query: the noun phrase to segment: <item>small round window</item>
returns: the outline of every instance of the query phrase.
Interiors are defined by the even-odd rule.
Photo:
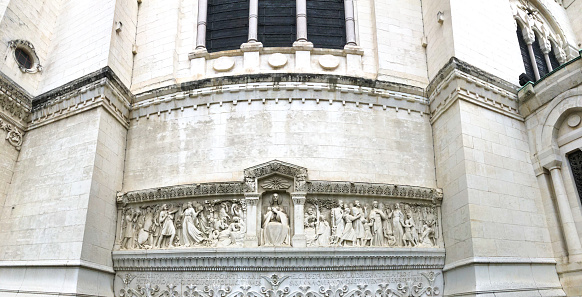
[[[13,54],[16,64],[21,71],[25,73],[35,73],[41,71],[43,69],[40,63],[34,47],[31,43],[25,40],[13,40],[9,42],[9,47],[13,50]]]
[[[30,54],[29,54],[24,50],[21,48],[16,48],[15,51],[15,56],[17,61],[20,66],[26,69],[31,69],[33,66],[33,60]]]

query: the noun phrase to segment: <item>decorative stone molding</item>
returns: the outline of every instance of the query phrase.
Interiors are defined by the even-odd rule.
[[[318,297],[394,296],[399,297],[411,297],[440,296],[443,283],[440,271],[428,270],[390,271],[359,272],[359,271],[308,273],[211,273],[213,280],[207,280],[202,273],[176,273],[172,275],[161,273],[146,274],[137,272],[118,273],[116,278],[119,297],[140,297],[144,296],[153,297],[181,296],[188,297],[192,296],[215,297],[301,297],[305,296]]]
[[[441,189],[402,185],[344,181],[346,182],[324,181],[305,181],[305,187],[307,194],[326,194],[360,196],[411,199],[428,201],[437,203],[443,200],[443,194]],[[245,183],[241,182],[224,182],[222,183],[206,183],[172,186],[132,191],[119,193],[117,197],[117,203],[124,204],[163,200],[178,199],[194,197],[208,197],[226,195],[240,195],[249,193]]]
[[[191,82],[162,88],[137,95],[136,102],[132,106],[130,118],[138,120],[143,117],[147,118],[166,112],[170,113],[176,110],[207,108],[214,104],[222,105],[227,103],[233,105],[260,102],[264,103],[268,101],[278,103],[285,101],[300,101],[304,103],[308,100],[316,103],[343,104],[354,104],[361,107],[390,109],[419,112],[421,116],[429,112],[427,99],[422,89],[388,82],[369,80],[359,78],[330,75],[323,75],[285,74],[278,73],[266,75],[249,75],[208,79]]]
[[[5,140],[7,140],[10,144],[16,148],[16,150],[20,150],[21,149],[22,141],[23,141],[24,133],[20,131],[15,127],[12,124],[5,122],[0,118],[0,129],[5,131],[6,135]]]
[[[468,64],[453,57],[448,64],[444,66],[427,88],[431,109],[431,122],[436,121],[444,111],[445,111],[458,99],[464,100],[519,120],[524,120],[518,111],[517,94],[517,87],[501,79]]]
[[[33,103],[32,120],[28,129],[33,129],[76,114],[98,107],[103,107],[117,119],[123,126],[127,128],[129,124],[129,114],[133,95],[120,81],[109,67],[104,68],[65,85],[56,89],[36,97]]]
[[[344,271],[419,269],[443,269],[445,253],[444,249],[420,249],[398,248],[390,249],[389,253],[383,250],[356,247],[347,249],[337,248],[296,248],[292,249],[268,248],[261,247],[250,249],[241,248],[219,249],[197,249],[195,254],[183,250],[113,251],[114,271],[121,271],[247,271],[259,272],[263,271],[276,272],[284,271],[288,272],[311,271]]]
[[[23,50],[33,59],[31,68],[26,68],[18,63],[17,64],[20,70],[25,73],[35,73],[40,72],[44,69],[40,63],[40,60],[33,45],[29,41],[23,40],[13,40],[9,42],[9,46],[13,53],[15,61],[16,60],[16,56],[15,52],[18,47]]]
[[[0,73],[0,113],[8,122],[22,130],[25,129],[32,106],[31,100],[31,96],[28,94],[9,78]]]

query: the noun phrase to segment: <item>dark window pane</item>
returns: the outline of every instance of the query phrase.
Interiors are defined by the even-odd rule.
[[[308,40],[314,44],[314,47],[323,48],[330,48],[341,49],[346,45],[345,29],[344,0],[307,0],[307,22]]]
[[[226,50],[239,49],[241,44],[247,42],[248,36],[249,0],[208,0],[207,21],[206,48],[209,52],[213,52]]]
[[[580,198],[582,199],[582,151],[578,150],[574,152],[573,152],[568,155],[568,158],[574,179],[575,184]]]
[[[535,78],[530,56],[526,42],[525,42],[522,34],[522,30],[518,25],[517,31],[517,35],[520,48],[521,52],[522,59],[525,69],[527,75],[533,80],[535,80]]]
[[[28,53],[20,48],[16,48],[15,50],[15,54],[17,62],[23,67],[26,69],[31,69],[33,64],[32,59]]]
[[[534,43],[532,44],[536,62],[537,66],[540,76],[541,77],[545,76],[548,72],[548,68],[547,68],[544,55],[540,47],[537,37]]]
[[[554,70],[560,66],[560,64],[556,57],[554,50],[552,45],[552,50],[550,51],[549,56],[552,67]]]
[[[291,47],[296,38],[296,21],[295,17],[296,13],[296,2],[292,0],[283,1],[279,0],[259,0],[258,29],[258,40],[263,43],[263,47]]]

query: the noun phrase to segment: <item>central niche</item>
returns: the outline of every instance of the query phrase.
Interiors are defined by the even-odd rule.
[[[278,247],[291,246],[291,239],[294,232],[292,222],[294,218],[293,204],[289,190],[293,189],[294,181],[293,179],[279,174],[276,174],[259,179],[258,181],[260,197],[259,199],[260,203],[257,226],[258,242],[258,246],[267,246]]]

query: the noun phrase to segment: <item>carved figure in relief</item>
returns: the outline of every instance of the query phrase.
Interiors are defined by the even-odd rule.
[[[173,220],[174,218],[174,214],[177,210],[170,211],[168,206],[165,204],[162,205],[162,210],[159,215],[159,223],[161,226],[161,232],[156,243],[156,247],[163,247],[163,241],[169,236],[169,240],[167,246],[169,247],[173,247],[174,238],[176,234],[176,231]]]
[[[393,234],[395,238],[396,242],[396,245],[401,246],[405,245],[404,244],[403,238],[404,232],[403,226],[404,220],[404,216],[401,210],[400,211],[400,207],[399,203],[396,203],[394,207],[395,207],[391,214],[393,230]]]
[[[432,229],[425,221],[422,228],[422,232],[420,246],[425,247],[431,247],[437,244],[435,243],[437,242],[433,242],[432,239],[434,236],[434,229]]]
[[[372,225],[372,229],[371,234],[372,232],[371,245],[374,246],[384,246],[385,242],[384,239],[385,235],[383,225],[383,220],[386,220],[387,218],[386,214],[379,208],[379,204],[376,200],[372,204],[372,208],[369,214],[369,218]]]
[[[340,238],[343,233],[345,224],[344,222],[343,213],[343,201],[339,199],[338,203],[339,203],[338,207],[336,207],[331,210],[332,228],[332,242],[338,242]]]
[[[201,243],[204,239],[205,236],[203,234],[195,225],[195,221],[202,210],[201,205],[199,205],[198,209],[194,209],[193,203],[189,202],[185,211],[184,212],[184,217],[182,226],[183,226],[182,233],[183,231],[183,241],[185,246],[188,247],[192,244],[197,243]]]
[[[365,215],[364,211],[358,199],[354,201],[354,205],[352,205],[351,210],[352,215],[359,218],[356,219],[352,222],[354,230],[356,234],[356,240],[355,245],[361,246],[365,233],[363,222]]]
[[[414,222],[411,215],[409,214],[408,214],[406,219],[402,225],[404,228],[403,242],[406,247],[415,246],[418,244],[418,243],[413,234]]]
[[[132,248],[127,245],[132,241],[132,240],[135,234],[135,223],[137,219],[137,215],[132,209],[128,208],[126,208],[124,212],[123,223],[123,238],[121,244],[121,249],[125,249]]]
[[[304,218],[304,232],[306,237],[307,245],[308,246],[316,246],[317,244],[317,233],[316,229],[317,223],[318,218],[317,217],[314,208],[310,207],[311,208],[308,208]]]
[[[344,204],[344,218],[345,226],[344,231],[338,243],[340,245],[346,246],[346,242],[350,242],[352,247],[356,244],[358,235],[353,227],[353,221],[360,219],[361,214],[354,215],[347,204]]]
[[[373,220],[364,219],[364,220],[363,224],[365,233],[364,232],[364,237],[362,240],[362,246],[371,246],[371,241],[373,238],[372,230],[373,224]]]
[[[277,206],[272,206],[267,209],[267,212],[264,216],[262,227],[263,239],[263,245],[268,246],[274,246],[289,245],[290,235],[289,220],[287,214],[283,211],[281,207]],[[278,196],[277,198],[274,193],[273,201],[277,202]]]

